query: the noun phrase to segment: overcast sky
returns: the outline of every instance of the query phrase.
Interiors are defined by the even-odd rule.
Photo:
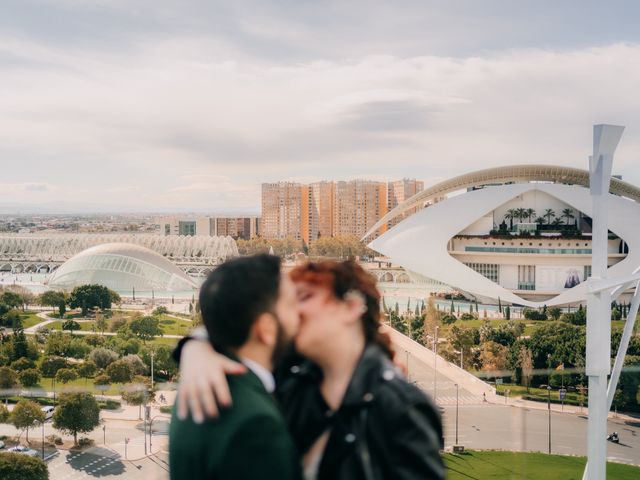
[[[419,178],[429,184],[476,169],[509,164],[540,163],[587,168],[593,123],[613,123],[627,126],[615,160],[614,172],[640,186],[640,1],[535,1],[445,0],[440,1],[202,0],[1,0],[0,35],[0,211],[24,210],[28,206],[50,210],[259,212],[262,181],[368,178],[375,179]]]

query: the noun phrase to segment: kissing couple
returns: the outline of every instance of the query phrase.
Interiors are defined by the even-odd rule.
[[[299,479],[312,480],[445,479],[445,470],[440,454],[442,434],[441,419],[432,401],[422,391],[407,382],[392,360],[393,354],[388,337],[381,333],[380,295],[374,277],[353,261],[306,262],[285,273],[277,256],[257,255],[233,259],[219,266],[202,284],[199,299],[204,329],[180,341],[174,355],[180,362],[180,383],[170,429],[170,470],[172,480],[229,479]]]

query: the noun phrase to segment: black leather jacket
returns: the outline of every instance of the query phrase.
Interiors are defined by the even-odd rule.
[[[365,350],[352,378],[341,407],[335,413],[329,409],[319,390],[322,375],[318,368],[308,361],[292,366],[280,377],[276,394],[292,435],[301,455],[305,454],[323,432],[330,428],[329,439],[319,467],[318,480],[437,479],[445,479],[445,470],[440,454],[442,435],[442,427],[440,417],[432,401],[420,390],[406,381],[378,346],[370,345]]]
[[[304,455],[322,433],[329,429],[331,433],[319,468],[318,480],[377,480],[381,479],[414,480],[441,480],[445,478],[445,470],[440,453],[443,438],[441,419],[433,402],[420,390],[407,382],[378,346],[370,345],[365,350],[357,366],[341,406],[337,411],[331,412],[320,392],[322,373],[317,366],[297,355],[291,355],[276,372],[276,395],[300,456]],[[174,359],[179,363],[182,347],[189,337],[184,337],[173,352]]]

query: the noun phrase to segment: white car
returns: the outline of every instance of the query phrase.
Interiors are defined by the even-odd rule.
[[[45,406],[41,408],[42,411],[45,415],[45,420],[48,420],[52,418],[55,408],[56,407],[50,406]]]
[[[38,457],[39,453],[36,451],[28,448],[28,447],[20,445],[17,445],[17,446],[9,448],[7,451],[9,452],[18,453],[26,455],[33,457]]]

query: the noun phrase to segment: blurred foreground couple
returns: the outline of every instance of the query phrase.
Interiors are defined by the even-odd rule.
[[[175,353],[180,362],[181,380],[170,432],[170,467],[172,480],[227,479],[369,479],[443,479],[445,475],[440,453],[442,433],[441,422],[433,403],[417,388],[407,383],[394,365],[388,337],[380,334],[380,297],[374,278],[353,261],[340,262],[326,261],[305,263],[284,274],[278,257],[263,255],[233,259],[218,267],[202,285],[199,300],[206,333],[182,340]]]

